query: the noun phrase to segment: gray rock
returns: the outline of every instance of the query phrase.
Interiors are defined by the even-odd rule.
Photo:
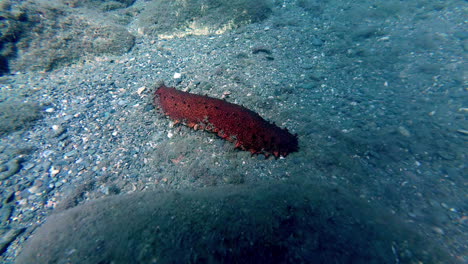
[[[7,169],[4,171],[0,173],[0,180],[4,180],[17,173],[21,168],[21,164],[20,166],[21,160],[19,159],[14,159],[5,164]]]
[[[323,41],[321,39],[314,37],[311,42],[312,45],[318,47],[322,46],[323,45]]]
[[[0,254],[2,254],[15,239],[20,234],[26,229],[24,228],[20,228],[18,229],[10,229],[3,233],[1,237],[0,238]]]

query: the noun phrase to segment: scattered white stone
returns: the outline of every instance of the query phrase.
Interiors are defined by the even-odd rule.
[[[55,166],[51,166],[49,170],[50,175],[51,177],[55,177],[55,175],[56,175],[60,172],[60,168],[56,168]]]
[[[144,29],[142,28],[137,28],[137,33],[140,35],[144,35]]]
[[[180,79],[182,77],[181,73],[177,73],[179,72],[173,74],[175,75],[173,76],[175,80],[176,79]]]
[[[173,134],[170,130],[167,135],[168,138],[172,138],[173,136]]]
[[[444,235],[445,233],[443,229],[439,227],[434,226],[433,229],[435,232],[441,235]]]
[[[53,108],[48,108],[44,110],[46,111],[44,112],[51,113],[52,113],[56,110]]]
[[[140,95],[145,91],[146,87],[144,86],[137,89],[137,94]]]
[[[384,36],[380,38],[376,41],[388,41],[390,38],[390,36]]]
[[[60,125],[53,125],[52,128],[55,132],[56,131],[60,130],[61,126],[60,128]]]

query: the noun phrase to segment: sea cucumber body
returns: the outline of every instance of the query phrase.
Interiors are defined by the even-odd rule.
[[[286,156],[290,153],[298,150],[298,143],[297,136],[289,133],[287,129],[282,129],[275,125],[266,121],[256,113],[244,107],[218,99],[200,95],[193,94],[168,87],[162,86],[156,90],[154,101],[155,105],[163,111],[168,116],[177,122],[182,122],[191,128],[210,131],[218,134],[218,136],[235,143],[235,147],[249,151],[253,154],[258,153],[267,156],[272,153],[275,157]]]

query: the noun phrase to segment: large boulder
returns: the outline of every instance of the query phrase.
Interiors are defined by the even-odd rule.
[[[50,216],[25,244],[22,252],[17,259],[17,264],[26,263],[380,263],[451,263],[448,258],[398,221],[377,209],[371,209],[363,202],[345,195],[338,190],[302,184],[279,183],[260,186],[230,186],[218,188],[208,188],[197,191],[151,192],[115,196],[91,202]]]
[[[135,21],[139,32],[150,35],[193,34],[206,34],[221,33],[226,30],[236,28],[242,25],[260,21],[268,17],[271,12],[272,3],[268,0],[259,0],[255,1],[249,0],[224,0],[220,1],[208,0],[177,1],[157,0],[153,0],[145,6]]]
[[[130,34],[124,26],[113,23],[109,20],[100,18],[99,11],[94,11],[87,9],[83,9],[79,12],[58,1],[28,1],[20,5],[16,5],[12,8],[3,8],[3,14],[4,20],[0,22],[6,25],[4,31],[9,32],[8,38],[0,39],[0,75],[5,73],[19,71],[49,71],[75,62],[81,59],[104,55],[119,55],[128,51],[133,47],[135,40],[134,36]]]

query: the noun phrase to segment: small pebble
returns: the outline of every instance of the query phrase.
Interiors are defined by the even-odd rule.
[[[77,150],[74,150],[70,151],[64,154],[64,157],[67,158],[73,156],[77,154]]]
[[[42,153],[42,157],[46,158],[55,153],[54,151],[50,150],[46,150]]]
[[[23,167],[24,170],[28,170],[34,167],[36,165],[33,163],[26,163]]]
[[[28,187],[28,192],[29,192],[33,194],[37,194],[39,191],[40,190],[40,186],[33,186],[29,188]]]
[[[411,132],[410,134],[409,130],[402,126],[401,126],[399,127],[398,128],[398,132],[402,135],[406,137],[410,137],[411,136]]]
[[[445,234],[444,230],[438,227],[433,227],[433,230],[437,233],[441,235],[444,235]]]
[[[137,94],[140,95],[143,93],[146,88],[145,86],[141,87],[137,89]]]
[[[54,167],[56,166],[51,166],[49,170],[50,176],[53,177],[59,173],[60,172],[60,168]]]
[[[61,135],[65,132],[65,130],[62,126],[58,125],[53,125],[52,128],[54,132],[54,137],[57,137]]]

